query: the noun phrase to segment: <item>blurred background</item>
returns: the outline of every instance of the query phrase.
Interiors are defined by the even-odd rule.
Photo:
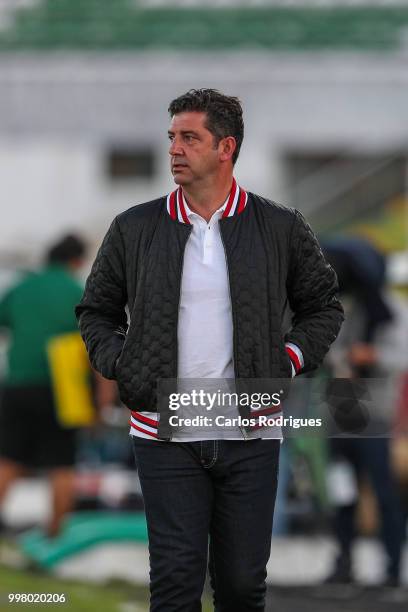
[[[281,474],[268,579],[270,604],[286,610],[364,610],[401,609],[407,605],[408,560],[404,544],[408,503],[408,1],[399,0],[178,0],[0,0],[0,303],[25,276],[44,268],[44,254],[67,234],[78,236],[87,246],[87,257],[73,275],[83,284],[100,242],[114,216],[128,207],[168,193],[173,185],[168,167],[167,108],[171,99],[191,88],[212,87],[242,99],[245,119],[245,137],[235,176],[246,189],[301,210],[317,233],[326,255],[337,271],[348,319],[322,370],[328,376],[379,378],[385,381],[381,405],[395,433],[366,448],[334,448],[330,440],[286,440],[282,448]],[[0,610],[7,607],[7,592],[66,592],[71,610],[101,608],[105,610],[147,610],[148,557],[140,491],[128,437],[128,414],[118,403],[114,384],[98,379],[93,383],[97,419],[76,429],[74,504],[60,535],[49,542],[41,532],[49,519],[52,496],[47,470],[30,470],[4,492],[1,508],[0,555]],[[12,328],[0,319],[0,386],[6,387]],[[212,610],[206,593],[205,610]]]

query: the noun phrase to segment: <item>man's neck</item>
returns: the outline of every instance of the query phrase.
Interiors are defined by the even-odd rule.
[[[187,201],[189,208],[202,217],[208,222],[214,213],[223,205],[231,190],[233,179],[232,174],[221,180],[209,181],[208,184],[182,186],[183,192]]]

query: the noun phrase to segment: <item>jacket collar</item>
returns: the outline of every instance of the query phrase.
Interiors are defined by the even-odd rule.
[[[189,217],[191,212],[188,206],[181,186],[166,197],[167,211],[172,219],[187,224],[191,224]],[[241,213],[246,207],[248,200],[248,195],[246,191],[237,184],[234,178],[231,190],[226,200],[220,210],[223,210],[222,218],[235,216]]]

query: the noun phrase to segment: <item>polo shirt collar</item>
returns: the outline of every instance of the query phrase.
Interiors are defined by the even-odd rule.
[[[187,224],[191,224],[190,218],[193,213],[188,206],[183,193],[181,185],[179,188],[169,194],[166,199],[167,211],[172,219]],[[233,177],[233,182],[231,190],[224,204],[217,210],[222,211],[222,218],[235,216],[241,213],[246,207],[248,200],[248,195],[246,191],[239,186]]]

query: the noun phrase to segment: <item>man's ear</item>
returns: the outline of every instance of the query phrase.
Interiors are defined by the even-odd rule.
[[[235,138],[231,136],[229,136],[220,140],[219,145],[220,161],[227,161],[232,158],[237,146]]]

